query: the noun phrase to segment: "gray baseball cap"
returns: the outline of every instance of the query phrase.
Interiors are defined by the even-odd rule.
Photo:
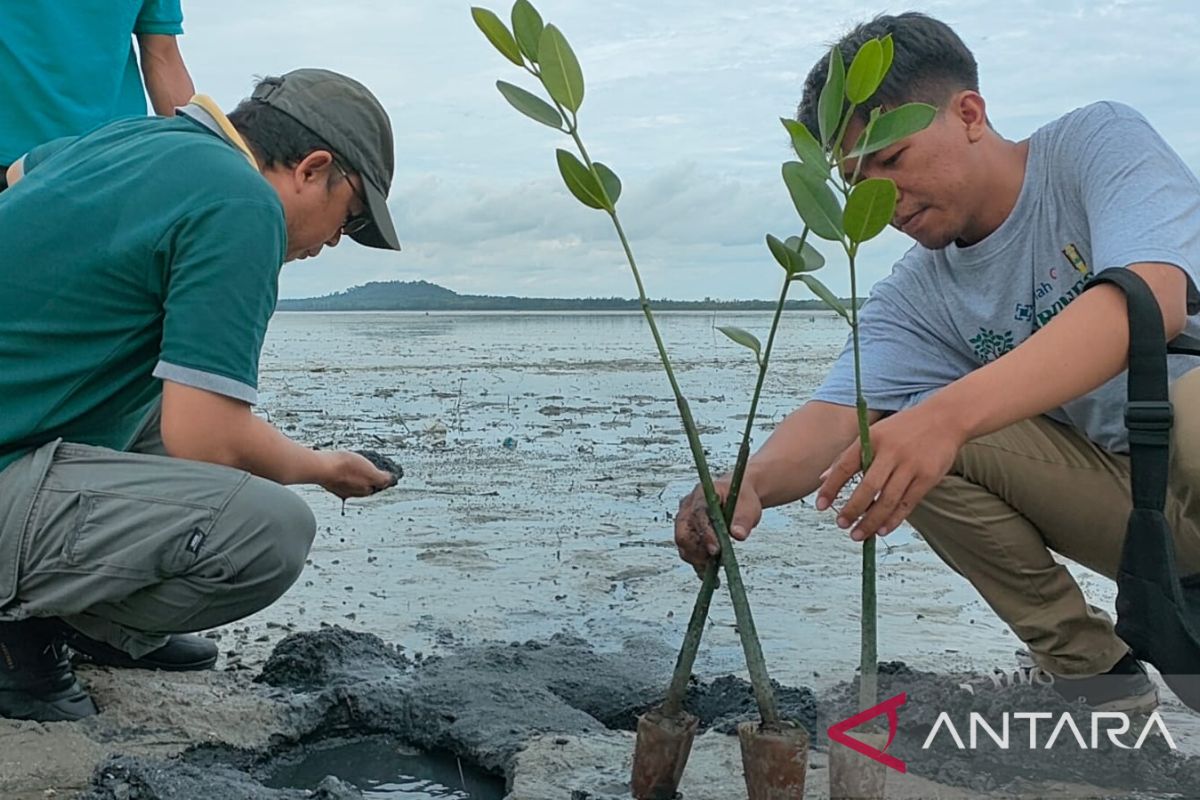
[[[280,77],[265,78],[255,89],[251,97],[288,115],[328,143],[336,155],[361,176],[371,224],[349,236],[359,243],[372,248],[400,250],[400,244],[386,202],[394,171],[393,134],[388,116],[376,97],[362,84],[344,75],[324,69],[303,68],[289,72]]]

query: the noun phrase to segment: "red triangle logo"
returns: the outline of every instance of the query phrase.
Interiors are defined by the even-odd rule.
[[[891,698],[829,727],[826,732],[830,740],[838,742],[890,768],[902,773],[907,773],[906,763],[884,752],[891,744],[895,737],[898,727],[898,708],[907,701],[907,693],[903,692]],[[887,714],[889,725],[889,734],[883,750],[879,750],[849,735],[848,732],[883,714]]]

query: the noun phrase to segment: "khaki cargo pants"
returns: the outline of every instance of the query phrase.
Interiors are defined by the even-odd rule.
[[[167,457],[159,436],[159,414],[156,409],[147,419],[130,453],[60,441],[46,444],[0,472],[0,621],[36,616],[60,616],[86,634],[139,657],[164,644],[166,634],[203,630],[240,619],[269,605],[291,586],[302,570],[316,531],[310,508],[290,489],[235,469]]]
[[[1052,551],[1113,579],[1117,573],[1131,505],[1129,456],[1111,454],[1068,427],[1039,416],[972,441],[961,450],[950,473],[907,519],[944,561],[972,584],[996,613],[1030,649],[1037,664],[1054,674],[1079,676],[1105,672],[1129,649],[1116,635],[1109,615],[1089,605],[1071,574],[1052,555]],[[1172,397],[1175,411],[1167,514],[1173,533],[1181,574],[1200,572],[1200,369],[1193,369],[1174,384]]]

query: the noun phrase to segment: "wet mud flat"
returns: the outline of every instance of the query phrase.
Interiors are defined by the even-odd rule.
[[[336,762],[339,744],[421,751],[502,783],[511,798],[606,800],[627,795],[633,716],[664,689],[699,583],[675,554],[670,531],[678,500],[695,482],[668,388],[636,315],[277,315],[264,353],[260,412],[298,439],[314,446],[370,450],[393,459],[406,473],[396,488],[345,505],[315,488],[297,488],[318,516],[318,535],[304,575],[280,601],[259,614],[210,633],[222,650],[217,672],[164,676],[83,668],[79,674],[105,710],[98,718],[72,726],[0,722],[0,797],[27,800],[48,797],[246,797],[357,796],[348,764],[340,786],[304,776],[278,783],[288,765]],[[771,676],[812,703],[815,740],[807,797],[826,793],[823,730],[843,717],[858,646],[858,546],[809,505],[767,511],[761,526],[738,550]],[[880,653],[931,679],[881,690],[910,692],[900,722],[936,721],[928,716],[964,676],[1015,666],[1016,639],[912,531],[902,527],[879,548]],[[927,734],[903,727],[891,749],[910,763],[909,775],[889,774],[891,797],[1168,797],[1190,777],[1189,767],[1163,767],[1176,781],[1145,776],[1103,787],[1066,783],[1065,775],[1088,776],[1091,761],[1059,771],[1060,749],[1002,753],[988,769],[973,766],[985,753],[931,755],[920,747]],[[711,327],[727,323],[761,333],[767,318],[751,315],[666,315],[661,323],[715,469],[732,461],[753,377],[753,362]],[[736,800],[744,790],[731,719],[754,714],[732,612],[723,592],[715,600],[696,669],[695,703],[722,697],[696,744],[682,787],[687,800]],[[835,319],[801,314],[785,325],[755,431],[756,444],[813,390],[839,349],[845,331]],[[1163,717],[1185,756],[1200,752],[1200,725],[1164,689]],[[1112,609],[1113,585],[1081,568],[1071,567],[1094,605]],[[586,690],[590,681],[607,688],[602,698]],[[572,658],[586,662],[586,671],[571,673]]]
[[[277,800],[310,797],[338,800],[368,796],[345,775],[355,768],[350,755],[402,758],[406,754],[435,753],[446,766],[456,761],[465,791],[447,797],[520,800],[614,800],[626,797],[636,715],[659,702],[665,675],[649,676],[644,653],[599,654],[585,641],[559,635],[549,640],[478,645],[418,662],[373,635],[329,628],[285,637],[245,693],[277,705],[279,713],[262,727],[262,742],[254,748],[218,742],[194,744],[173,757],[111,755],[97,765],[82,796],[88,800],[162,800],[219,797]],[[891,753],[907,761],[909,774],[889,777],[891,797],[1139,797],[1146,798],[1195,797],[1200,786],[1200,760],[1151,742],[1139,752],[1104,746],[1091,750],[1072,750],[1066,741],[1056,749],[1054,761],[1031,757],[1028,750],[979,747],[967,754],[942,745],[922,749],[940,710],[960,720],[973,712],[993,720],[1006,710],[1027,709],[1075,715],[1085,731],[1084,714],[1041,686],[998,695],[967,692],[955,683],[969,676],[920,673],[894,662],[882,665],[881,692],[906,691],[909,697]],[[732,675],[693,682],[686,706],[701,719],[702,731],[682,789],[684,798],[744,798],[733,729],[755,713],[749,685]],[[819,698],[807,687],[776,686],[781,714],[806,726],[815,742],[806,797],[820,797],[825,790],[823,730],[848,708],[854,684],[845,682]],[[441,784],[459,785],[452,772]]]
[[[321,775],[307,785],[277,788],[281,774],[306,775],[295,765],[329,750],[331,740],[347,752],[353,749],[397,752],[396,743],[439,755],[442,762],[463,762],[477,785],[490,778],[489,785],[462,797],[502,797],[515,779],[516,756],[541,736],[557,743],[634,727],[637,713],[660,700],[664,675],[652,681],[645,667],[646,652],[601,655],[584,641],[560,635],[546,641],[481,645],[417,662],[375,636],[332,627],[288,636],[277,647],[247,691],[269,697],[285,708],[263,746],[251,748],[209,743],[192,746],[170,760],[141,756],[113,756],[97,767],[85,797],[94,800],[221,796],[255,798],[328,797],[358,797],[357,790],[339,776]],[[753,711],[749,687],[734,678],[694,687],[688,704],[709,726],[730,729]],[[780,689],[781,706],[791,715],[815,722],[815,708],[810,691]],[[321,758],[323,766],[346,767],[336,759]],[[536,771],[526,766],[524,781],[536,780]]]

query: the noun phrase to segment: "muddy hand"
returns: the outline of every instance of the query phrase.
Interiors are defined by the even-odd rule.
[[[377,468],[366,458],[356,453],[343,451],[328,451],[322,454],[326,461],[326,478],[319,483],[323,488],[342,499],[367,496],[396,484],[396,478],[394,474]]]
[[[680,557],[694,567],[698,575],[702,576],[707,563],[720,554],[720,545],[712,527],[702,485],[697,485],[692,492],[681,500],[675,522],[675,541]],[[757,494],[748,482],[744,482],[739,493],[737,508],[729,530],[733,538],[740,541],[745,540],[761,519],[762,507]],[[716,491],[723,503],[729,489],[729,478],[723,478],[715,482]]]

